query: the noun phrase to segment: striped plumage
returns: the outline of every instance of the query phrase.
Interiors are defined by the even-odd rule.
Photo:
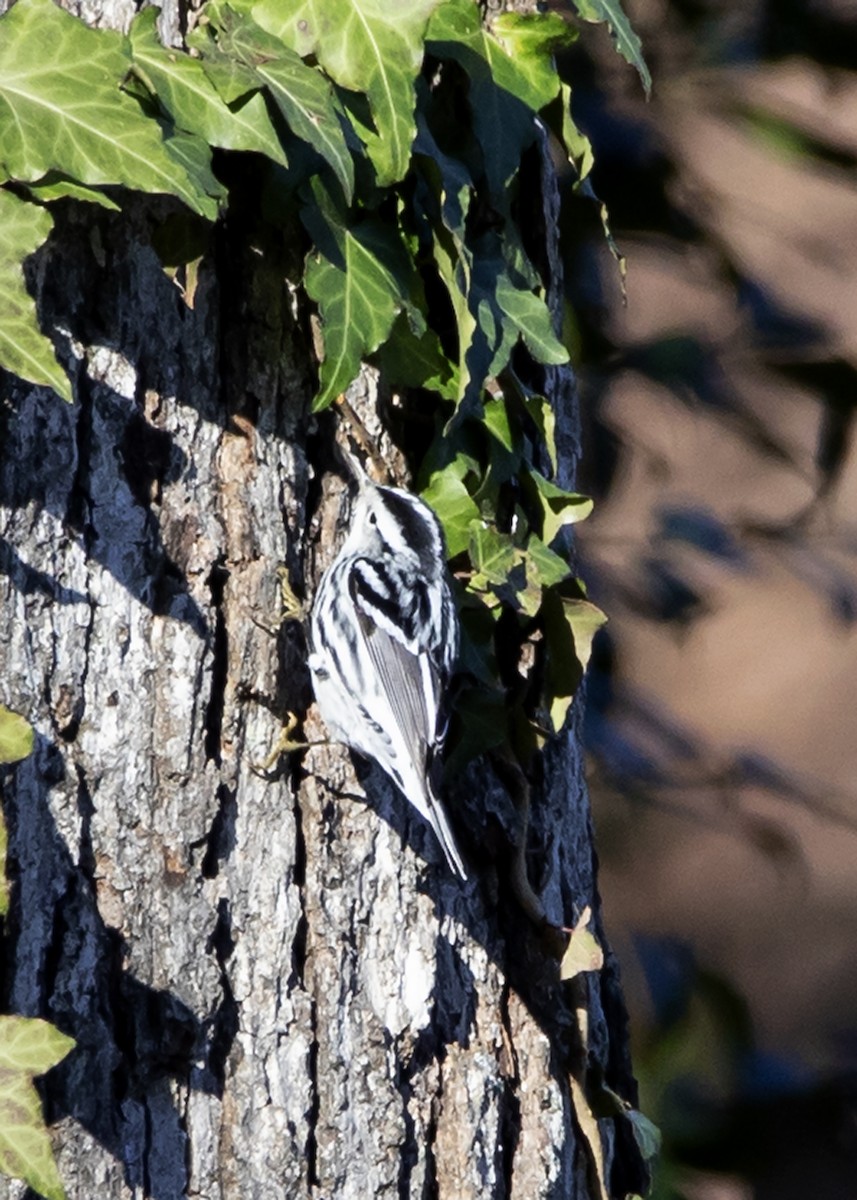
[[[433,765],[445,733],[444,695],[458,654],[459,628],[446,568],[443,537],[438,520],[424,502],[402,490],[376,484],[355,464],[359,486],[345,543],[319,584],[312,611],[310,667],[320,711],[332,735],[379,764],[435,830],[452,869],[464,880],[466,874],[450,828],[432,781]]]

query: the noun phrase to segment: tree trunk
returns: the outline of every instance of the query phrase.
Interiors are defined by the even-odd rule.
[[[337,546],[343,482],[331,454],[334,420],[309,416],[314,362],[306,315],[283,279],[294,272],[289,249],[263,243],[248,222],[228,221],[216,230],[189,307],[150,247],[150,204],[116,215],[67,202],[32,277],[45,328],[55,328],[75,384],[75,405],[7,377],[0,410],[0,700],[31,719],[38,733],[36,752],[2,780],[14,904],[5,931],[3,1010],[46,1017],[78,1041],[43,1089],[68,1197],[365,1200],[369,1197],[594,1198],[603,1195],[569,1080],[599,1075],[631,1101],[623,1010],[613,965],[561,985],[556,960],[513,896],[508,871],[489,849],[513,807],[484,763],[452,788],[468,818],[463,841],[474,870],[467,886],[453,879],[430,832],[377,770],[358,763],[340,746],[320,746],[259,771],[288,711],[304,714],[311,741],[325,735],[313,709],[300,624],[279,624],[278,564],[284,564],[297,591],[308,597]],[[529,872],[551,922],[571,926],[587,904],[598,910],[594,856],[581,757],[578,707],[569,727],[547,750],[532,797]],[[612,1196],[639,1189],[639,1167],[624,1123],[602,1118],[598,1125]],[[568,483],[578,451],[575,397],[568,372],[551,371]],[[367,424],[385,417],[368,372],[353,391]],[[0,1197],[21,1197],[23,1186],[0,1179]],[[381,447],[401,479],[401,467],[386,436]]]

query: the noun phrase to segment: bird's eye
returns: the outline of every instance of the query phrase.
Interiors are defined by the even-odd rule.
[[[374,512],[370,512],[368,519],[370,524],[373,525],[377,525],[377,516]]]

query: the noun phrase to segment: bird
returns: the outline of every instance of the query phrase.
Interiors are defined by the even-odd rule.
[[[310,615],[308,664],[320,713],[332,736],[379,765],[433,828],[452,871],[463,881],[468,876],[434,780],[446,731],[448,686],[456,665],[460,639],[459,622],[448,573],[443,532],[438,518],[423,500],[401,488],[376,483],[351,454],[346,455],[357,486],[348,533],[339,552],[319,581]]]

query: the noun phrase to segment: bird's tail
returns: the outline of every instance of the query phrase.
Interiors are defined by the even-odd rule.
[[[467,881],[467,876],[460,853],[457,847],[455,838],[442,805],[428,780],[426,780],[427,813],[429,821],[436,833],[451,869],[459,876],[462,881]]]

